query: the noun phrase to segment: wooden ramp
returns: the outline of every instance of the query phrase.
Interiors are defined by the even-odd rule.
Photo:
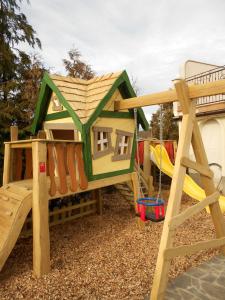
[[[21,231],[24,223],[29,212],[31,208],[32,198],[32,192],[33,191],[21,186],[19,187],[13,184],[9,184],[0,188],[0,271],[1,271],[16,242]]]

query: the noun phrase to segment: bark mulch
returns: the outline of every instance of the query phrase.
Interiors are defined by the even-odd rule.
[[[14,249],[0,275],[0,299],[111,299],[143,299],[149,292],[152,282],[163,223],[151,223],[142,230],[138,228],[134,214],[130,211],[129,206],[117,192],[104,195],[104,212],[102,217],[98,216],[88,217],[51,228],[50,234],[51,238],[51,273],[38,280],[32,274],[32,238],[24,239],[19,239]],[[207,239],[214,236],[214,229],[209,215],[204,210],[201,214],[186,222],[179,229],[176,234],[176,245]],[[211,258],[218,251],[208,251],[173,260],[170,272],[171,279],[191,267]],[[196,202],[184,196],[182,205],[183,209]],[[164,198],[168,197],[168,192],[164,192]]]

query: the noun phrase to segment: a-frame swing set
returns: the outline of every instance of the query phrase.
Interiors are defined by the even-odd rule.
[[[179,101],[181,106],[183,115],[180,132],[174,172],[172,180],[166,215],[163,228],[159,250],[151,293],[150,300],[159,300],[164,298],[167,284],[170,265],[172,259],[179,256],[189,255],[210,248],[214,248],[221,247],[222,254],[225,254],[225,220],[220,208],[218,200],[220,195],[216,190],[213,180],[213,174],[209,168],[206,154],[196,116],[196,99],[200,97],[208,96],[225,93],[225,80],[222,80],[202,85],[196,85],[188,86],[184,80],[176,80],[174,83],[174,89],[159,93],[134,98],[117,102],[116,109],[119,110],[172,102]],[[189,218],[206,208],[208,205],[216,233],[216,238],[212,240],[201,241],[192,245],[174,246],[174,235],[179,226]],[[181,200],[184,181],[187,168],[191,168],[200,173],[201,182],[206,195],[205,199],[180,213]],[[189,159],[189,152],[191,144],[197,161],[194,162]],[[133,177],[133,185],[138,189],[137,177]],[[135,195],[139,194],[136,191]]]

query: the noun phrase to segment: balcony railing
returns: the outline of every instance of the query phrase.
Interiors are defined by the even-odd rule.
[[[218,67],[198,74],[193,76],[189,77],[186,78],[186,82],[191,85],[192,84],[203,84],[215,81],[222,80],[220,79],[225,79],[225,66],[221,66],[223,67]],[[197,105],[204,105],[212,103],[221,102],[225,101],[225,94],[219,94],[219,95],[203,97],[197,99]]]

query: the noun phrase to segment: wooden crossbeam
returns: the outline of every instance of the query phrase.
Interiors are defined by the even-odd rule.
[[[171,230],[175,229],[176,228],[183,223],[188,219],[196,214],[200,212],[206,207],[211,204],[217,201],[218,201],[220,195],[219,192],[216,191],[216,192],[209,196],[204,199],[198,203],[188,208],[184,211],[171,219],[170,223],[169,221],[169,226]]]
[[[178,100],[182,99],[178,97],[177,92],[176,90],[172,89],[171,90],[165,91],[159,93],[155,93],[147,95],[130,98],[124,101],[125,100],[119,101],[115,101],[115,110],[131,109],[132,108],[137,107],[135,108],[141,107],[160,104],[171,103]],[[217,81],[199,85],[190,85],[188,89],[189,91],[189,99],[193,99],[206,96],[210,96],[225,93],[225,79]]]
[[[187,157],[182,157],[181,160],[181,164],[187,168],[190,168],[198,172],[202,175],[211,178],[213,178],[213,173],[208,166],[204,166],[204,165],[198,163],[191,160]]]
[[[225,237],[220,238],[204,241],[198,242],[192,245],[187,245],[169,248],[164,250],[164,258],[167,260],[169,260],[178,256],[181,256],[190,255],[200,251],[209,249],[210,248],[217,248],[225,245]]]

